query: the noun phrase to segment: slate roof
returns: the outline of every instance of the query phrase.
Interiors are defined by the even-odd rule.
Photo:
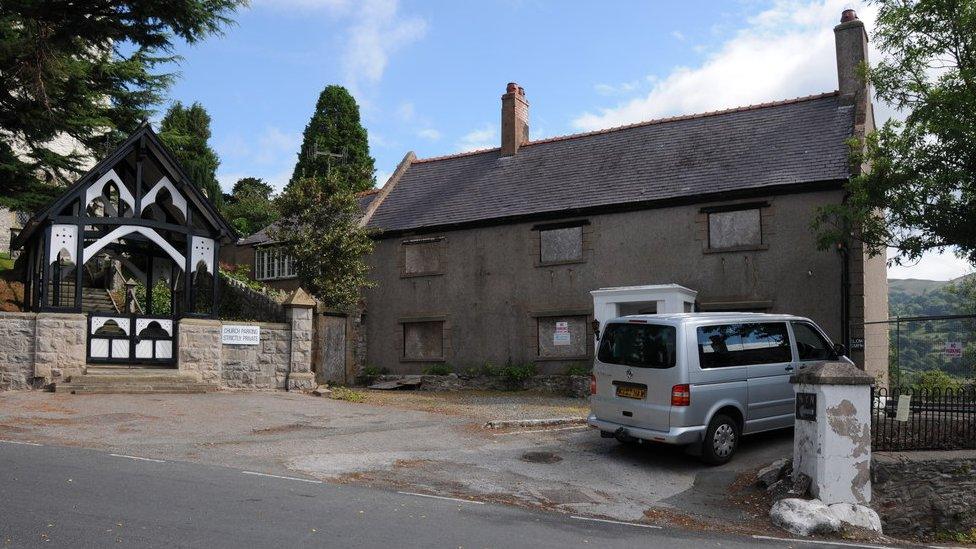
[[[236,245],[257,245],[272,242],[269,231],[273,231],[274,223],[238,241]],[[365,212],[366,209],[376,197],[381,189],[371,189],[357,194],[356,198],[360,209]]]
[[[848,180],[849,172],[847,140],[853,132],[853,107],[841,106],[836,92],[723,111],[651,121],[618,128],[527,143],[514,156],[502,157],[497,149],[413,161],[368,222],[369,226],[389,233],[509,218],[523,218],[621,205],[647,203],[685,197],[695,197],[750,189],[754,190],[794,184]]]

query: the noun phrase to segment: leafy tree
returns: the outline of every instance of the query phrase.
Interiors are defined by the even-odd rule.
[[[297,274],[302,286],[327,306],[342,309],[354,307],[358,302],[361,289],[370,285],[364,257],[372,251],[373,243],[367,230],[359,226],[361,213],[354,194],[335,171],[329,175],[312,178],[301,178],[292,182],[279,199],[279,207],[282,218],[272,231],[271,236],[284,244],[287,253],[293,257]]]
[[[279,218],[277,207],[273,200],[273,187],[258,178],[249,177],[240,179],[234,186],[232,193],[225,196],[224,215],[239,233],[243,235],[249,235],[271,224]]]
[[[0,5],[0,187],[0,204],[16,209],[35,209],[57,192],[56,186],[77,176],[89,154],[100,155],[147,119],[174,77],[159,69],[178,58],[171,52],[177,39],[192,43],[221,32],[235,10],[247,0],[89,0],[82,2],[47,0],[4,0]],[[55,150],[51,144],[54,139],[76,143],[73,151]]]
[[[375,185],[374,159],[370,156],[366,129],[360,123],[359,108],[355,100],[343,86],[329,85],[320,94],[313,114],[304,131],[301,149],[289,186],[304,178],[325,177],[335,174],[341,187],[353,192],[368,190]]]
[[[178,100],[168,110],[161,123],[159,136],[174,155],[195,185],[206,193],[211,202],[219,209],[223,209],[223,195],[216,177],[216,171],[220,161],[208,142],[211,135],[210,126],[211,118],[204,107],[196,102],[189,107],[184,107]]]
[[[852,143],[853,162],[870,164],[870,170],[849,180],[847,204],[823,209],[817,221],[821,246],[826,248],[844,240],[851,226],[855,238],[865,243],[875,254],[883,253],[888,245],[897,249],[896,263],[918,259],[925,250],[955,248],[959,254],[976,264],[976,0],[925,2],[914,0],[877,0],[880,7],[873,39],[886,57],[873,68],[862,67],[863,73],[875,89],[877,97],[908,114],[904,122],[888,121],[881,129],[868,135],[864,143]]]

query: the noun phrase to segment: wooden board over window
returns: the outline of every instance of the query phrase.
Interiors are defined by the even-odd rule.
[[[762,245],[760,208],[738,210],[708,213],[709,248],[714,250],[753,247],[757,247]]]
[[[443,238],[425,238],[421,239],[406,240],[401,243],[401,272],[403,276],[418,276],[442,274],[444,270],[443,246],[444,242]]]
[[[425,321],[423,322],[406,322],[402,324],[403,334],[403,358],[411,360],[441,360],[444,356],[444,321]]]
[[[576,261],[583,260],[583,226],[558,228],[539,231],[540,245],[540,262],[544,264]]]
[[[587,328],[588,324],[588,316],[541,316],[536,318],[538,339],[538,357],[544,359],[578,359],[586,357],[588,348],[592,341]]]

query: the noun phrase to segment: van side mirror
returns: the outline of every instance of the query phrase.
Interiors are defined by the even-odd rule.
[[[848,351],[846,347],[842,344],[834,344],[833,349],[834,357],[835,359],[847,356]]]
[[[600,336],[600,321],[596,319],[594,319],[591,323],[591,325],[595,339],[599,342]]]

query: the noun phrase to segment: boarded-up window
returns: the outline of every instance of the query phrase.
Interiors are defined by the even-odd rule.
[[[403,358],[414,360],[439,360],[443,358],[443,321],[426,321],[422,322],[415,322],[403,323]]]
[[[578,358],[587,356],[587,347],[591,342],[587,334],[587,316],[557,316],[555,317],[537,317],[538,337],[538,357],[543,358]]]
[[[761,233],[761,221],[760,208],[708,213],[709,249],[722,249],[760,246],[762,242]]]
[[[442,252],[443,238],[429,238],[405,241],[402,243],[403,257],[403,274],[408,275],[438,274],[443,272],[443,261]]]
[[[581,226],[540,230],[540,263],[551,263],[582,260],[583,254],[582,237],[583,231]]]

